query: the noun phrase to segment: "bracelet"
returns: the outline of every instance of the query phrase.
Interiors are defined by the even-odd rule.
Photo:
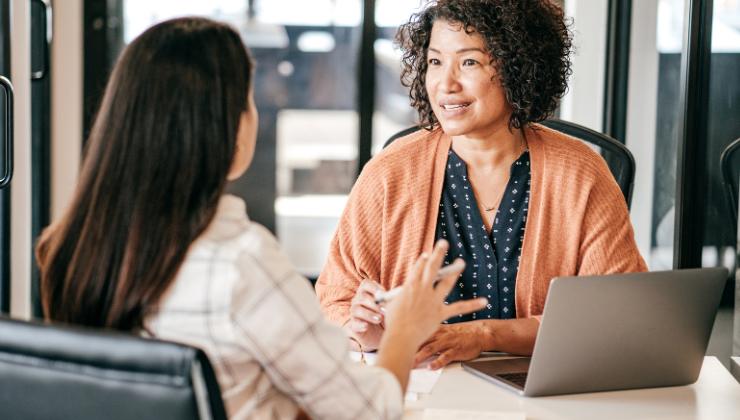
[[[356,343],[360,353],[360,362],[363,364],[367,364],[366,361],[361,343],[355,338],[351,336],[348,336],[349,339],[355,343]]]

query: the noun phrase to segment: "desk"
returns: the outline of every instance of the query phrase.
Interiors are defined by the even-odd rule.
[[[423,419],[423,409],[435,409],[524,412],[527,420],[562,419],[703,419],[711,420],[726,419],[740,420],[740,385],[715,357],[706,357],[697,383],[689,386],[662,388],[531,398],[522,397],[464,371],[458,362],[446,368],[430,395],[419,395],[418,401],[407,401],[404,419],[409,420]]]

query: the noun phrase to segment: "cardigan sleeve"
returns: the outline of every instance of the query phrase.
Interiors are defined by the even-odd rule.
[[[316,283],[316,290],[324,315],[331,321],[343,326],[349,317],[349,305],[363,279],[380,280],[381,242],[383,223],[383,205],[385,198],[385,190],[382,180],[381,166],[375,161],[371,161],[366,166],[358,178],[350,193],[347,204],[339,221],[336,232],[331,242],[326,263]]]
[[[646,265],[637,248],[627,206],[621,191],[611,175],[605,162],[599,161],[597,176],[591,189],[584,215],[578,265],[578,275],[583,276],[647,271]]]

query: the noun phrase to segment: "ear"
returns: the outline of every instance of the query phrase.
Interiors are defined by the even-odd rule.
[[[243,111],[240,117],[235,147],[234,156],[232,160],[231,166],[227,175],[227,180],[231,181],[240,177],[248,168],[251,163],[254,151],[254,144],[256,135],[255,119],[249,111]]]

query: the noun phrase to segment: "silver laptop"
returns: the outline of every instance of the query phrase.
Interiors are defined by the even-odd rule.
[[[728,272],[725,268],[707,268],[644,273],[556,278],[551,282],[532,357],[474,361],[462,363],[465,370],[526,396],[539,396],[682,385],[695,382],[699,374]]]

